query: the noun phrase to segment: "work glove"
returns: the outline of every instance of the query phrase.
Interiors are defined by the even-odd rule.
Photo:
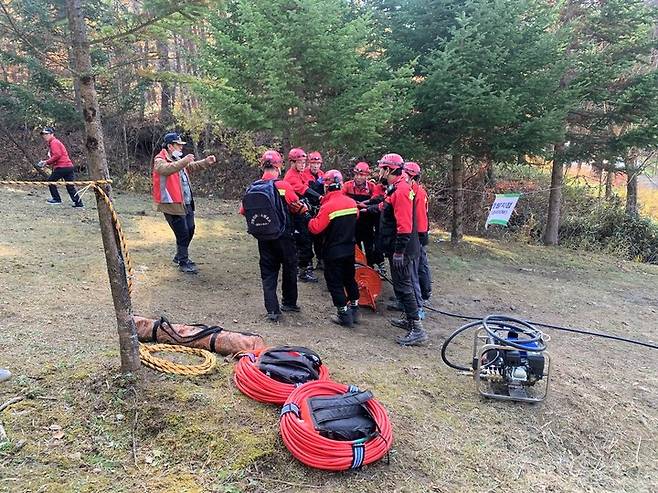
[[[42,160],[37,163],[36,162],[36,167],[39,168],[44,168],[46,163],[46,162]]]
[[[397,271],[401,271],[404,269],[405,263],[405,258],[404,253],[394,253],[392,259],[392,264],[393,268]]]

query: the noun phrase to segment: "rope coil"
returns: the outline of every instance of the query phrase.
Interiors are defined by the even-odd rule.
[[[217,363],[217,359],[214,354],[206,350],[181,346],[165,344],[156,344],[150,345],[140,344],[139,348],[140,358],[143,365],[155,370],[166,373],[183,375],[188,376],[196,376],[210,373],[215,367]],[[166,359],[152,356],[158,352],[182,353],[201,357],[205,360],[200,364],[196,365],[183,365]]]

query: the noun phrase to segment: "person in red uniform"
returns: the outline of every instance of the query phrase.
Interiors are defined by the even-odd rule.
[[[314,234],[322,234],[323,242],[324,277],[334,305],[337,311],[337,315],[332,317],[330,321],[343,326],[350,327],[359,321],[358,305],[359,291],[355,278],[355,231],[358,215],[358,210],[356,202],[340,191],[343,185],[343,176],[338,170],[328,170],[324,176],[324,184],[325,192],[317,216],[309,221],[309,231]]]
[[[55,182],[62,179],[66,182],[75,181],[74,167],[67,150],[63,143],[55,137],[53,127],[46,127],[41,130],[40,134],[49,147],[48,159],[39,161],[37,166],[41,168],[48,165],[53,171],[47,181]],[[67,191],[73,203],[73,207],[80,208],[85,207],[82,202],[74,185],[66,185]],[[47,199],[47,203],[53,205],[61,204],[62,200],[57,188],[55,185],[50,185],[49,188],[51,195],[51,199]]]
[[[310,180],[309,186],[313,186],[311,184],[316,182],[325,175],[322,170],[323,160],[321,153],[317,151],[312,151],[314,152],[309,153],[307,159],[308,164],[308,168],[307,168]],[[316,190],[321,196],[324,190],[320,188],[319,190]]]
[[[378,223],[379,219],[378,213],[368,213],[365,204],[370,201],[375,193],[380,193],[383,199],[383,192],[374,181],[368,179],[371,171],[367,162],[358,162],[354,168],[354,178],[343,185],[343,192],[358,203],[363,211],[359,216],[356,227],[356,243],[362,250],[366,256],[368,265],[371,267],[384,260],[380,256],[376,257],[374,245],[375,241],[376,224]]]
[[[410,176],[412,188],[415,192],[417,205],[416,212],[418,234],[421,247],[418,270],[418,284],[417,289],[420,293],[423,304],[430,300],[432,289],[432,281],[431,272],[429,268],[427,253],[427,249],[429,241],[429,204],[427,192],[420,182],[421,176],[421,167],[415,162],[406,162],[403,168],[406,173]]]
[[[312,261],[313,257],[312,240],[308,230],[308,222],[303,215],[294,215],[293,220],[295,241],[297,248],[299,275],[299,280],[303,282],[319,282],[313,271]],[[290,184],[293,190],[298,196],[307,200],[314,200],[319,201],[321,194],[309,187],[310,174],[306,169],[307,156],[304,150],[300,148],[294,148],[289,151],[288,158],[291,166],[285,175],[284,180]]]
[[[420,166],[415,162],[404,162],[403,170],[410,177],[410,184],[415,196],[415,215],[420,245],[420,249],[418,261],[416,265],[416,269],[412,270],[412,279],[416,300],[419,307],[419,317],[422,321],[425,317],[424,305],[431,295],[431,276],[427,259],[427,252],[429,221],[428,216],[428,200],[426,191],[419,182],[421,171]],[[402,328],[406,328],[407,324],[406,316],[399,319],[394,319],[390,321],[392,325]],[[395,307],[403,308],[402,304],[399,300],[395,300],[397,304]]]
[[[404,162],[400,154],[390,153],[384,155],[378,162],[380,173],[380,182],[386,181],[388,185],[385,200],[374,207],[380,208],[380,233],[378,239],[381,249],[389,259],[395,296],[403,304],[406,321],[407,334],[396,339],[400,345],[419,345],[427,341],[428,337],[419,318],[419,308],[416,298],[412,278],[412,273],[418,261],[420,248],[414,211],[415,205],[415,195],[408,181],[408,176],[403,171]]]
[[[279,179],[283,162],[281,155],[276,150],[268,150],[260,157],[260,164],[263,171],[261,180],[275,180],[274,184],[286,206],[287,222],[287,229],[280,238],[272,240],[258,240],[259,262],[265,306],[268,320],[278,322],[283,311],[288,312],[297,312],[301,309],[297,304],[298,295],[297,284],[297,259],[296,248],[293,236],[293,222],[290,215],[297,216],[308,215],[308,208],[302,203],[290,184],[286,181]],[[282,303],[280,306],[277,295],[278,275],[282,270]],[[241,205],[240,213],[244,215],[244,209]]]
[[[188,171],[195,169],[201,169],[215,163],[216,159],[214,155],[209,156],[204,159],[196,161],[194,154],[188,154],[183,158],[183,148],[186,143],[181,138],[179,134],[171,132],[164,135],[162,150],[155,156],[152,171],[153,188],[152,193],[154,202],[158,211],[162,212],[176,238],[176,253],[172,261],[178,265],[180,271],[191,274],[196,274],[198,269],[195,263],[189,259],[188,249],[195,232],[194,212],[195,208]]]
[[[324,173],[322,169],[323,159],[321,153],[317,151],[313,151],[308,154],[307,158],[308,166],[306,169],[309,181],[308,182],[309,187],[316,192],[321,195],[324,193],[323,182]],[[317,262],[315,269],[322,270],[323,268],[322,243],[323,243],[321,235],[312,235],[312,242],[314,254]],[[312,199],[308,200],[313,207],[319,207],[320,203],[319,199]]]

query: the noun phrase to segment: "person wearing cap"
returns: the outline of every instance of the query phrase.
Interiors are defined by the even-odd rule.
[[[291,216],[308,215],[308,208],[299,198],[289,183],[280,179],[281,168],[284,160],[278,151],[268,150],[260,157],[260,165],[263,172],[261,180],[266,181],[274,181],[274,185],[287,206],[285,210],[287,215],[286,229],[283,235],[276,239],[268,240],[258,240],[259,262],[265,306],[268,320],[272,322],[279,322],[282,312],[299,312],[300,308],[297,304],[298,297],[297,280],[297,254],[293,234],[293,222]],[[280,306],[277,294],[278,276],[282,270],[282,303]],[[245,214],[244,208],[241,204],[240,214]]]
[[[309,187],[309,181],[310,173],[306,170],[307,156],[304,150],[300,148],[292,148],[288,154],[288,159],[290,163],[290,167],[285,175],[284,180],[289,183],[294,191],[299,197],[310,201],[312,200],[319,201],[321,194]],[[297,248],[299,275],[299,280],[303,282],[318,282],[318,278],[314,275],[312,262],[313,258],[312,240],[308,230],[308,222],[302,215],[295,215],[293,218],[293,223],[295,230],[295,241]]]
[[[176,238],[176,253],[172,261],[178,265],[181,271],[187,273],[198,273],[197,265],[190,260],[188,250],[195,231],[194,212],[195,208],[188,170],[201,168],[216,163],[214,154],[196,162],[194,154],[188,154],[183,157],[183,147],[186,143],[181,138],[179,134],[171,132],[166,134],[163,138],[163,148],[155,157],[152,171],[153,187],[153,198],[158,210],[163,213]]]
[[[67,149],[61,141],[55,137],[53,127],[44,127],[40,133],[43,139],[47,143],[49,150],[47,159],[39,161],[37,166],[41,168],[46,166],[51,168],[52,172],[47,181],[55,182],[63,179],[66,182],[75,181],[74,165],[69,157]],[[67,191],[73,203],[73,207],[80,208],[85,207],[82,202],[74,185],[66,185]],[[56,185],[50,185],[49,188],[51,195],[51,199],[46,200],[48,204],[55,205],[61,204],[62,200]]]
[[[318,196],[324,194],[323,181],[324,173],[322,169],[323,159],[321,153],[317,151],[309,152],[307,157],[308,165],[306,169],[308,173],[308,184],[309,188],[316,192]],[[322,245],[323,243],[321,235],[312,235],[312,242],[314,255],[317,259],[317,263],[315,269],[321,270],[325,267],[323,266]],[[320,198],[311,197],[309,200],[310,204],[316,208],[320,205]]]
[[[403,170],[404,161],[399,154],[387,153],[378,161],[380,182],[388,184],[385,200],[379,204],[371,207],[380,209],[380,233],[378,239],[381,249],[389,259],[395,296],[403,304],[407,335],[395,339],[402,346],[419,345],[427,341],[428,337],[419,318],[419,306],[416,299],[411,270],[417,269],[420,248],[415,213],[415,195],[408,181],[408,176]]]
[[[337,311],[336,315],[331,318],[332,322],[343,326],[350,327],[355,323],[359,323],[358,301],[359,297],[359,289],[355,279],[355,231],[357,220],[359,214],[356,202],[341,191],[343,184],[342,174],[336,170],[328,170],[324,176],[324,192],[319,211],[316,217],[311,219],[309,223],[309,231],[313,234],[322,234],[323,242],[324,277],[334,305]]]

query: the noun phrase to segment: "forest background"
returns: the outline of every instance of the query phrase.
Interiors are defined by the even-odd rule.
[[[82,2],[111,176],[118,188],[147,192],[150,188],[150,164],[166,130],[182,132],[196,155],[216,153],[221,164],[194,179],[201,193],[220,198],[239,198],[246,185],[257,177],[257,157],[266,148],[320,150],[325,158],[325,169],[338,168],[348,174],[356,161],[367,160],[373,167],[383,152],[395,152],[420,163],[430,195],[433,219],[459,242],[464,232],[599,250],[646,262],[658,263],[658,189],[655,176],[658,165],[658,2],[654,0],[400,0],[360,1],[332,0],[126,1],[96,0]],[[70,151],[81,177],[87,173],[79,81],[75,76],[71,38],[65,1],[3,0],[0,15],[0,177],[35,178],[34,164],[46,154],[37,130],[51,124]],[[524,192],[508,229],[483,231],[487,213],[496,192]]]

